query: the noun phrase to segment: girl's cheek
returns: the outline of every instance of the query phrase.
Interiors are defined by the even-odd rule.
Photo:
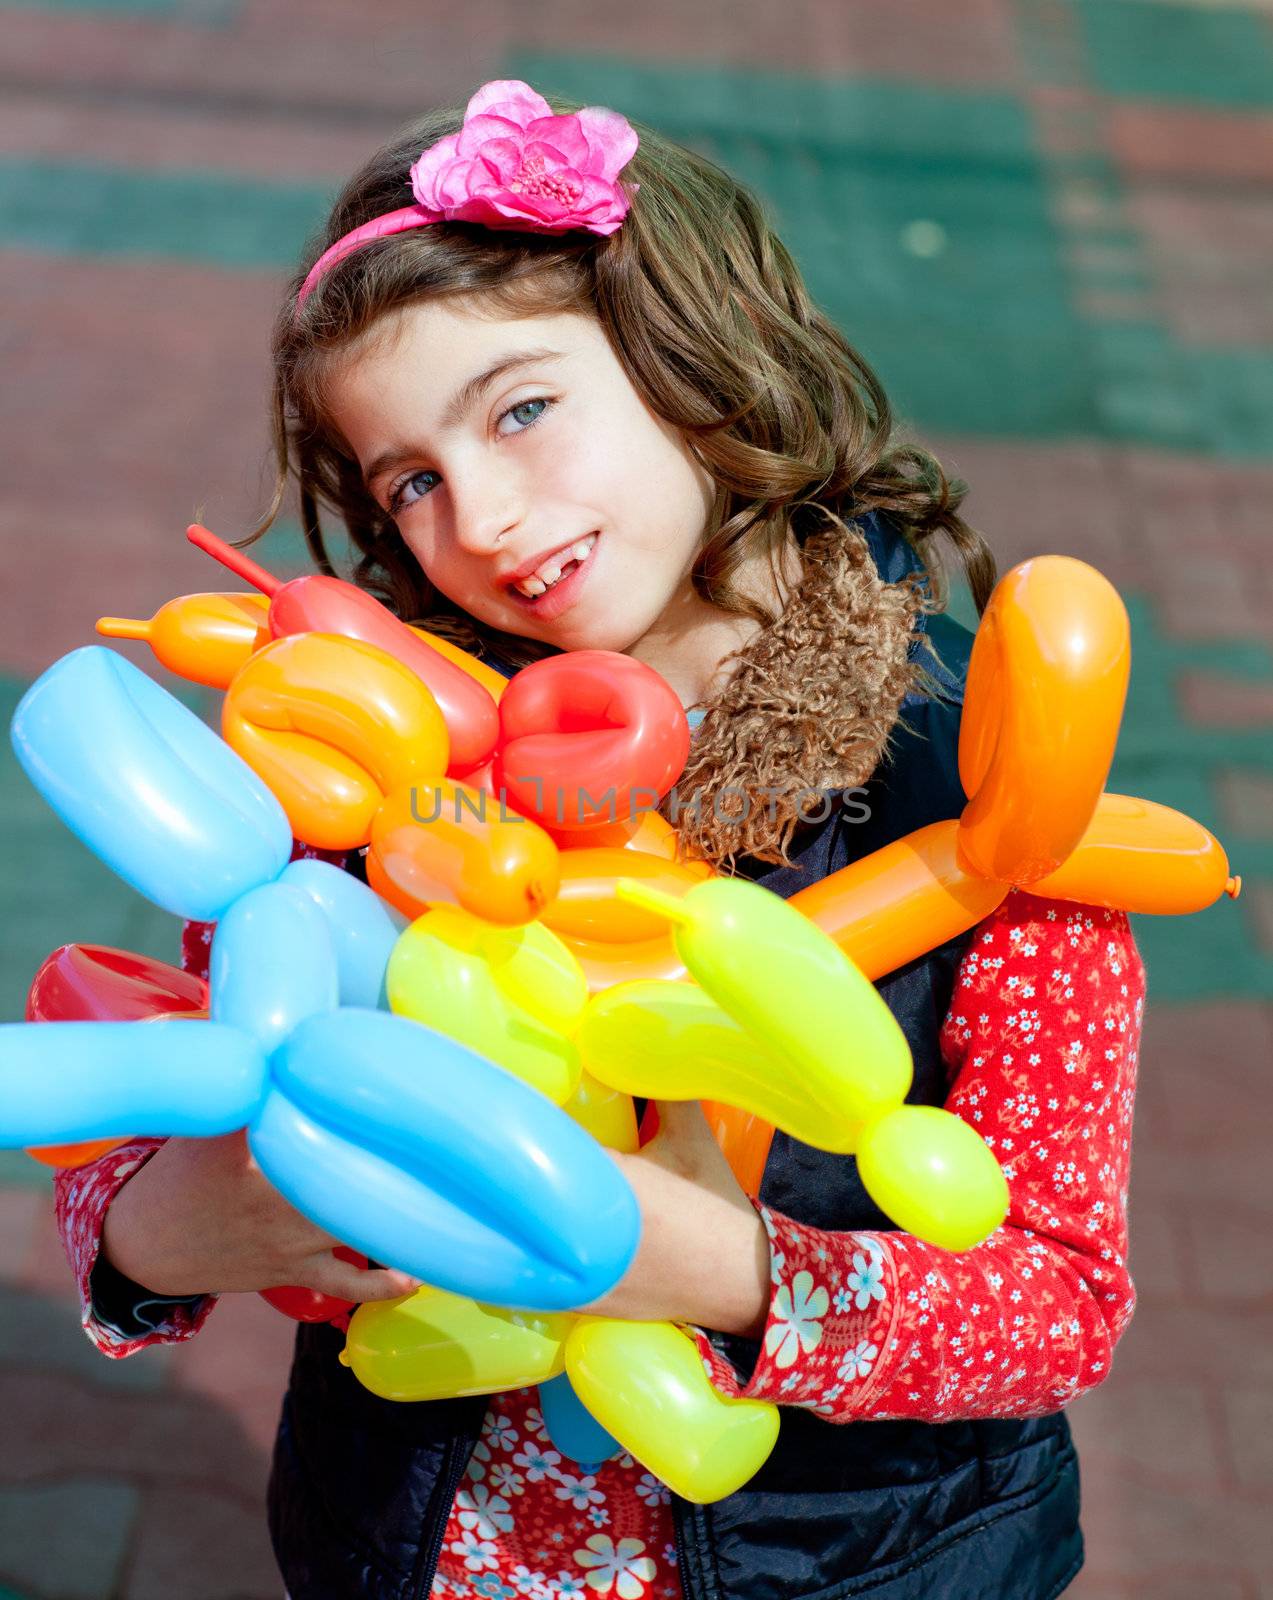
[[[423,536],[417,528],[403,533],[403,538],[408,550],[425,574],[432,581],[431,574],[437,570],[434,542]]]

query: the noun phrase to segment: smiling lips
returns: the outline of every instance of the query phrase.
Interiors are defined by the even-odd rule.
[[[548,591],[572,568],[586,559],[596,542],[597,534],[593,533],[548,558],[534,573],[511,585],[514,590],[528,598],[534,599]]]

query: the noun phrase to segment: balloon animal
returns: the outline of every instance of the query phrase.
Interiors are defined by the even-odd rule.
[[[189,536],[270,596],[204,595],[171,602],[149,623],[103,618],[102,633],[146,638],[166,665],[226,690],[223,744],[210,754],[148,679],[93,662],[59,692],[52,687],[69,657],[33,686],[15,718],[15,745],[50,804],[130,883],[178,914],[215,921],[210,1023],[148,1022],[146,1048],[121,1043],[122,1023],[55,1023],[11,1040],[16,1093],[0,1113],[0,1143],[82,1139],[121,1130],[246,1127],[264,1171],[299,1208],[364,1252],[430,1280],[417,1295],[355,1312],[345,1358],[380,1393],[478,1393],[536,1380],[580,1449],[603,1450],[609,1432],[688,1499],[716,1499],[752,1475],[777,1436],[775,1408],[717,1396],[680,1329],[566,1314],[620,1277],[635,1244],[630,1192],[605,1183],[598,1146],[552,1102],[618,1149],[634,1143],[630,1094],[710,1098],[709,1119],[754,1194],[773,1124],[857,1156],[865,1183],[894,1220],[953,1249],[967,1248],[1001,1221],[1007,1193],[999,1167],[971,1127],[937,1108],[904,1105],[911,1067],[899,1029],[860,972],[873,979],[977,923],[1015,886],[1131,909],[1189,911],[1239,888],[1215,839],[1179,813],[1104,791],[1126,690],[1127,618],[1113,589],[1088,566],[1056,556],[1022,564],[996,589],[974,645],[959,749],[966,809],[836,873],[787,901],[679,858],[673,830],[649,809],[679,774],[689,747],[684,717],[669,687],[634,660],[585,650],[535,663],[506,684],[456,646],[407,628],[362,592],[328,577],[280,582],[197,526]],[[286,865],[292,834],[345,848],[367,843],[370,890],[330,868],[307,881]],[[420,1249],[421,1217],[447,1249],[481,1264],[469,1276]],[[173,1026],[207,1041],[183,1051],[181,1080],[161,1070]],[[148,805],[156,821],[153,853],[135,842]],[[583,1213],[624,1237],[608,1254]],[[415,920],[404,932],[383,901]],[[121,759],[93,761],[114,739]],[[97,785],[105,806],[76,800]]]

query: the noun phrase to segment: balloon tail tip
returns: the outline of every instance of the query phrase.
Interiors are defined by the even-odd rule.
[[[151,631],[151,622],[138,619],[111,617],[102,617],[96,620],[95,629],[98,634],[105,637],[132,639],[148,639]]]

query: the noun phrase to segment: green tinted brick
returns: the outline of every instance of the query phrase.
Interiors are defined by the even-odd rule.
[[[1237,459],[1267,459],[1273,455],[1273,349],[1209,349],[1203,348],[1184,351],[1189,391],[1196,396],[1202,420],[1202,447],[1221,456]]]
[[[210,172],[167,172],[12,159],[0,162],[0,238],[8,244],[58,253],[138,257],[155,256],[243,269],[287,269],[295,263],[308,234],[317,229],[335,192],[315,184],[272,184]]]
[[[1085,38],[1087,70],[1094,85],[1115,96],[1199,103],[1234,108],[1273,107],[1273,37],[1267,19],[1250,10],[1234,7],[1207,7],[1169,3],[1144,4],[1142,0],[1073,0]]]
[[[228,27],[241,12],[241,0],[4,0],[17,11],[49,11],[55,15],[66,11],[87,11],[98,16],[153,16],[163,21],[184,22],[196,27]]]
[[[679,140],[720,135],[803,144],[815,151],[852,147],[894,152],[1015,160],[1031,145],[1031,126],[1025,110],[1015,98],[980,89],[963,92],[927,85],[840,78],[816,78],[789,73],[634,63],[604,56],[568,56],[514,50],[508,71],[533,83],[542,92],[610,106]]]
[[[83,12],[98,15],[117,15],[121,17],[150,17],[203,27],[224,28],[236,19],[241,12],[241,0],[6,0],[16,9],[53,13]]]

